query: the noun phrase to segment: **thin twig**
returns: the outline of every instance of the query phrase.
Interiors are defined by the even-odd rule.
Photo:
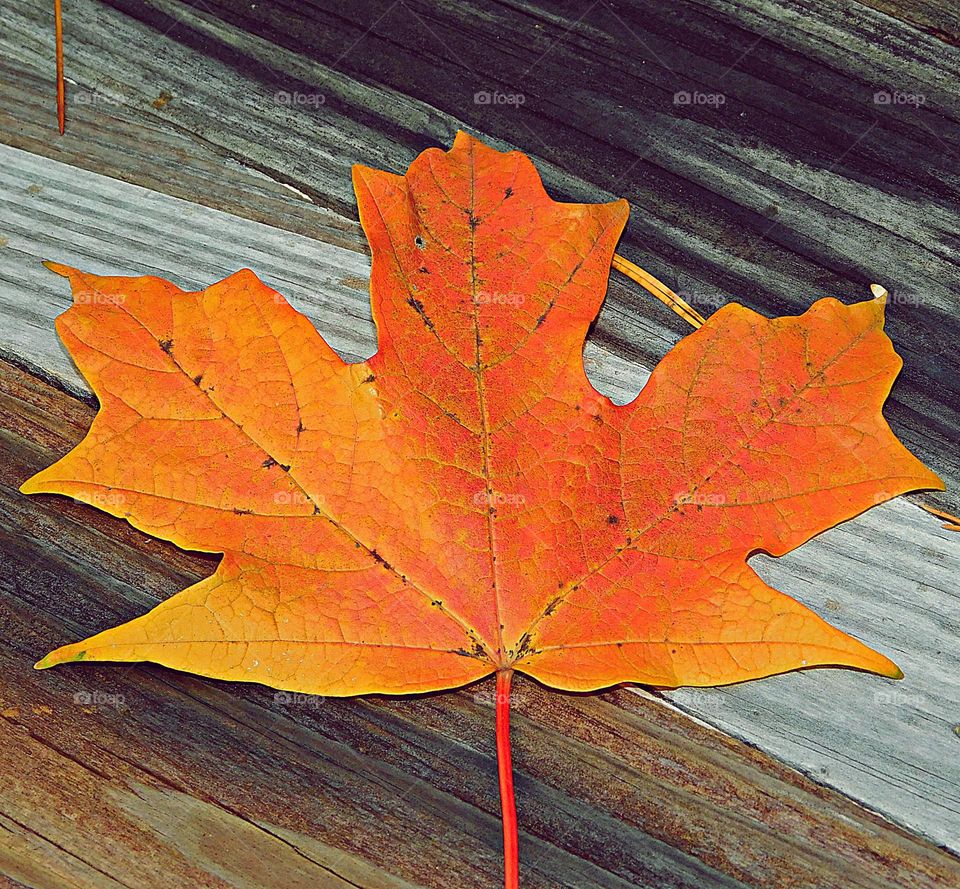
[[[920,507],[929,513],[945,521],[942,527],[955,532],[960,532],[960,518],[949,513],[928,505],[920,503]]]
[[[664,284],[640,267],[618,254],[614,254],[611,266],[642,286],[695,328],[699,328],[705,323],[705,319],[696,310]]]
[[[59,131],[62,136],[65,132],[65,88],[63,46],[62,10],[62,0],[54,0],[56,52],[56,77],[57,111]]]

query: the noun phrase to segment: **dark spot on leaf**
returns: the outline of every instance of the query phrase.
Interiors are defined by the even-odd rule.
[[[431,319],[427,315],[424,310],[423,304],[418,300],[411,296],[406,302],[420,315],[423,322],[428,329],[432,331],[434,330],[434,325]]]
[[[610,514],[607,518],[607,522],[611,525],[615,525],[619,523],[619,519],[616,515]]]
[[[393,567],[377,552],[378,551],[374,549],[370,551],[375,561],[382,565],[385,569],[389,570]]]
[[[201,384],[202,380],[202,374],[199,374],[193,378],[193,382],[197,385],[199,386]]]
[[[507,187],[504,192],[504,197],[506,198],[510,198],[513,194],[514,193],[512,187]]]
[[[159,345],[162,350],[169,355],[172,351],[173,345],[173,339],[167,339],[159,341]]]
[[[273,466],[278,465],[278,462],[274,458],[270,457],[261,463],[263,468],[269,468]]]
[[[531,652],[530,639],[530,633],[525,633],[520,639],[516,651],[515,657],[519,659]]]
[[[376,378],[374,374],[370,373],[368,376],[363,382],[366,383],[370,383],[374,382]]]
[[[422,250],[425,248],[425,242],[423,238],[419,235],[417,235],[414,240],[416,247]]]
[[[302,421],[298,422],[297,430],[296,430],[298,434],[302,433],[304,431],[304,427]]]
[[[484,659],[486,655],[482,645],[478,642],[475,641],[471,649],[458,648],[453,653],[466,657],[477,659]]]
[[[554,301],[551,301],[545,310],[537,320],[535,327],[538,328],[542,325],[554,305]]]
[[[233,510],[234,514],[239,515],[253,515],[252,511],[248,509],[234,508]]]

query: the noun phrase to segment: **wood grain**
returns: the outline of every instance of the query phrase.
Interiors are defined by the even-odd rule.
[[[875,280],[892,290],[889,330],[907,363],[886,411],[897,434],[947,480],[950,491],[926,499],[959,513],[957,254],[960,53],[956,11],[935,0],[873,0],[861,4],[705,0],[669,7],[650,2],[452,4],[411,0],[356,5],[78,0],[65,8],[69,127],[59,140],[51,110],[52,28],[44,6],[10,0],[0,35],[0,144],[0,216],[0,354],[16,362],[0,369],[0,633],[0,775],[0,886],[57,886],[168,886],[450,886],[496,886],[500,857],[489,688],[403,700],[284,702],[265,689],[228,686],[149,667],[30,671],[32,660],[53,646],[135,615],[213,568],[212,559],[183,553],[64,498],[21,498],[16,485],[81,438],[93,410],[88,391],[54,337],[51,319],[68,303],[63,284],[37,264],[50,257],[104,273],[151,271],[199,287],[247,265],[292,299],[346,358],[369,356],[375,344],[365,293],[369,265],[348,180],[354,161],[401,171],[424,146],[449,144],[458,126],[532,155],[555,198],[594,201],[626,196],[634,211],[620,251],[669,283],[705,315],[732,298],[769,315],[801,311],[820,294],[859,300]],[[764,578],[898,660],[908,675],[901,684],[843,671],[805,672],[726,689],[571,697],[519,682],[515,736],[524,875],[528,886],[954,886],[960,881],[956,860],[915,835],[960,850],[960,677],[956,539],[904,499],[835,529],[783,560],[754,560]],[[590,379],[617,401],[629,400],[685,327],[635,286],[616,276],[584,353]],[[477,92],[522,95],[524,104],[476,102]],[[911,829],[911,835],[843,797],[842,793]]]
[[[78,503],[59,497],[22,498],[18,482],[68,449],[93,416],[93,407],[6,363],[0,363],[0,540],[5,556],[0,582],[0,770],[5,777],[0,804],[0,870],[27,886],[44,887],[156,886],[159,872],[164,887],[245,886],[489,887],[497,884],[500,856],[491,681],[454,693],[399,699],[293,699],[266,688],[208,681],[152,666],[88,667],[39,673],[30,668],[39,650],[134,615],[210,571],[214,559],[182,552]],[[960,880],[957,859],[741,743],[666,708],[658,701],[622,690],[586,696],[556,694],[520,678],[515,689],[514,741],[525,887],[864,887],[946,887]]]
[[[953,535],[916,507],[902,500],[878,508],[823,535],[784,559],[753,559],[764,578],[896,659],[908,673],[903,683],[842,671],[794,674],[725,689],[677,691],[668,696],[677,706],[754,744],[953,850],[960,847],[960,770],[953,727],[960,711],[960,668],[955,641],[960,630],[960,599],[950,578],[960,575],[960,554]],[[12,211],[8,246],[0,251],[0,352],[89,401],[92,397],[56,338],[52,318],[70,303],[65,283],[38,264],[45,255],[101,273],[154,273],[199,288],[248,263],[290,299],[347,359],[368,356],[376,347],[367,298],[357,282],[366,281],[369,260],[351,250],[265,226],[11,149],[0,148],[0,180]],[[593,341],[586,351],[586,364],[593,383],[620,403],[633,397],[645,381],[648,372]],[[83,432],[70,429],[75,442]]]
[[[960,332],[956,314],[960,50],[929,25],[932,2],[896,3],[895,16],[859,3],[700,0],[677,10],[650,2],[500,3],[481,8],[433,2],[249,4],[77,0],[65,12],[73,99],[68,137],[54,141],[40,123],[48,120],[51,36],[41,9],[27,0],[12,0],[0,44],[11,76],[0,81],[3,142],[315,237],[359,243],[348,169],[355,161],[400,171],[427,145],[448,144],[463,125],[498,145],[520,147],[534,158],[554,197],[595,201],[625,196],[635,209],[620,250],[707,313],[734,299],[767,314],[799,313],[818,295],[857,299],[877,280],[894,294],[889,326],[906,360],[888,411],[895,432],[948,481],[948,491],[929,498],[954,514],[960,511],[960,452],[953,446],[960,419],[960,382],[951,369]],[[650,368],[683,330],[682,323],[618,280],[593,334],[595,341]],[[523,104],[476,104],[477,92],[523,95]],[[675,103],[683,92],[723,98],[723,105]],[[877,105],[877,92],[904,99]],[[941,6],[948,35],[954,18]]]

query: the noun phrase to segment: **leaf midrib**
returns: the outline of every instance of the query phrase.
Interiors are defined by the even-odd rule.
[[[439,601],[397,569],[376,556],[373,549],[323,510],[312,494],[306,489],[290,470],[280,470],[285,472],[312,505],[317,516],[328,522],[368,555],[372,563],[392,573],[405,585],[417,591],[432,604]],[[172,348],[168,351],[160,347],[160,338],[122,303],[118,307],[156,342],[159,350],[207,399],[214,408],[267,457],[280,465],[279,461],[239,423],[223,410],[214,400],[209,391],[203,389],[174,356]],[[468,622],[454,613],[441,602],[435,606],[462,630],[469,641],[480,645],[489,661],[496,665],[496,661],[482,637]],[[103,351],[84,341],[87,346],[104,355]],[[101,393],[94,387],[95,395]],[[188,295],[178,288],[180,294]],[[281,350],[285,364],[286,357]],[[214,552],[226,552],[221,549]]]

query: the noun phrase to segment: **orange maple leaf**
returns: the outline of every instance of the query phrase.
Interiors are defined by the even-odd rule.
[[[360,216],[372,249],[371,297],[379,349],[364,364],[344,364],[305,318],[247,269],[195,294],[156,278],[99,277],[51,264],[71,281],[75,304],[56,321],[59,333],[102,406],[82,444],[22,486],[25,493],[61,493],[92,504],[182,548],[225,554],[215,573],[135,620],[50,653],[39,668],[71,661],[145,661],[213,677],[324,695],[422,692],[460,686],[496,672],[502,694],[516,670],[558,689],[587,691],[627,682],[672,686],[725,684],[814,665],[847,665],[898,678],[896,665],[763,582],[746,561],[756,551],[784,555],[823,530],[903,491],[943,486],[893,435],[880,412],[901,363],[884,332],[881,299],[849,306],[823,298],[802,316],[769,320],[735,303],[720,310],[667,354],[633,403],[618,407],[590,386],[580,357],[584,338],[602,303],[614,248],[629,215],[627,204],[564,204],[551,201],[526,155],[496,152],[461,132],[450,151],[425,150],[403,177],[358,166],[353,170]],[[497,706],[509,884],[516,880],[506,709]]]

